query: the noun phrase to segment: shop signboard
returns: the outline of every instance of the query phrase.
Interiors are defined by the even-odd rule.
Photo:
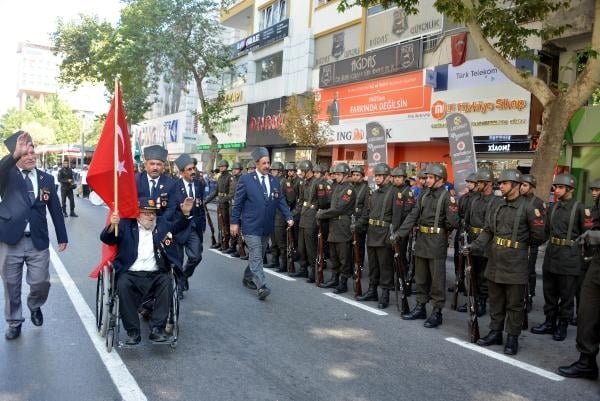
[[[240,57],[246,54],[250,51],[254,51],[278,41],[282,40],[288,36],[289,28],[289,19],[286,19],[235,43],[231,48],[231,55],[232,59]]]
[[[464,114],[458,113],[452,113],[446,117],[450,154],[454,175],[454,188],[459,196],[463,195],[466,191],[466,184],[465,180],[469,174],[477,170],[477,165],[474,145],[470,122]]]
[[[247,121],[246,140],[248,146],[263,146],[284,145],[288,142],[279,135],[283,118],[282,113],[285,108],[287,97],[282,97],[248,105]]]
[[[367,164],[369,167],[368,175],[369,185],[374,188],[374,177],[372,173],[372,170],[375,165],[382,163],[387,163],[387,137],[385,128],[377,121],[371,121],[366,124],[367,158]]]
[[[214,135],[218,138],[218,149],[241,148],[245,147],[246,133],[247,105],[235,107],[232,108],[232,116],[236,116],[238,119],[222,126],[215,127]],[[211,142],[209,137],[201,130],[201,126],[199,126],[200,131],[198,135],[198,141],[197,150],[205,150],[210,149]]]
[[[492,154],[499,153],[522,152],[532,152],[530,138],[525,135],[495,135],[493,136],[475,137],[475,149],[477,153],[485,153]]]
[[[315,40],[315,68],[321,65],[352,57],[358,56],[360,52],[361,24],[358,24],[320,37]]]

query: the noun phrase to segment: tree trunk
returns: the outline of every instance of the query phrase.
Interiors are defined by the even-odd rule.
[[[542,118],[542,129],[537,150],[536,150],[531,171],[537,180],[536,194],[546,202],[548,201],[554,174],[554,169],[558,161],[563,144],[564,136],[566,129],[571,118],[578,109],[578,105],[574,105],[565,98],[564,95],[560,95],[553,101],[545,107]]]

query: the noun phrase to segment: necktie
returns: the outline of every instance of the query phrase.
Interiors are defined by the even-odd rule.
[[[32,172],[31,171],[23,170],[25,174],[25,179],[26,187],[29,199],[31,204],[35,203],[35,199],[36,197],[34,191],[33,184],[28,174]]]
[[[265,175],[262,175],[261,178],[261,185],[263,189],[263,194],[266,200],[268,197],[268,193],[265,181]]]
[[[156,198],[156,182],[155,180],[151,180],[152,186],[150,194],[150,198],[155,200]]]
[[[188,183],[189,193],[189,197],[194,198],[193,187],[192,188],[192,183]]]

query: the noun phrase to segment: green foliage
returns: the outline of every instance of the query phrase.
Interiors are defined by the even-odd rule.
[[[231,104],[227,98],[225,91],[221,89],[215,98],[207,99],[205,100],[203,109],[201,113],[197,113],[197,118],[203,127],[208,126],[212,127],[217,132],[227,133],[229,130],[229,124],[238,120],[239,116],[232,116],[232,109]]]
[[[301,96],[293,95],[287,99],[286,106],[282,115],[282,126],[280,132],[282,137],[286,139],[289,143],[317,148],[325,146],[332,131],[327,122],[323,122],[318,119],[319,109],[319,103],[312,92]]]

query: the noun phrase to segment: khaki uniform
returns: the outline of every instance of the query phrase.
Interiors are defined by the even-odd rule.
[[[234,201],[238,183],[242,175],[234,175],[232,174],[230,179],[229,190],[227,197],[223,200],[230,205],[229,210],[229,218],[231,217]],[[231,243],[230,248],[236,248],[238,244],[239,236],[235,236],[237,237],[231,239]]]
[[[540,210],[535,208],[526,198],[520,196],[511,201],[502,200],[487,214],[485,228],[472,245],[473,253],[483,253],[486,247],[491,243],[486,272],[488,284],[490,311],[490,330],[502,331],[506,328],[507,333],[514,336],[518,336],[522,328],[524,316],[524,305],[528,276],[528,254],[529,246],[538,246],[546,240],[544,217]]]
[[[230,205],[229,196],[231,183],[233,182],[233,175],[228,171],[224,171],[219,177],[217,181],[217,189],[207,197],[206,202],[207,203],[211,202],[216,196],[217,202],[217,208],[218,218],[218,224],[221,237],[221,241],[222,249],[227,249],[229,246],[230,234],[229,230],[230,222]]]
[[[299,216],[298,248],[297,249],[301,259],[301,265],[315,267],[317,252],[317,238],[316,215],[318,208],[317,190],[318,180],[313,177],[302,181],[300,195],[295,209]]]
[[[397,234],[401,237],[407,237],[415,224],[419,227],[415,244],[415,280],[417,291],[417,303],[426,304],[431,298],[434,308],[444,308],[446,293],[446,276],[445,265],[447,256],[448,236],[459,225],[458,205],[454,197],[450,196],[449,192],[442,186],[434,189],[426,189],[419,198],[417,203],[400,227]]]
[[[375,288],[380,285],[383,289],[394,289],[393,252],[389,242],[390,228],[392,221],[394,198],[396,195],[396,189],[391,184],[387,184],[375,190],[371,191],[368,207],[367,251],[369,266],[369,288]]]

